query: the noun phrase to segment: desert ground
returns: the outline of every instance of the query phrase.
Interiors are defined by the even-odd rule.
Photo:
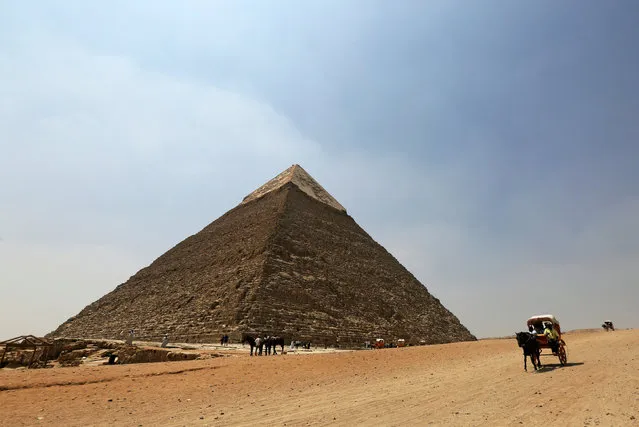
[[[569,364],[562,368],[554,356],[541,357],[545,367],[539,372],[524,372],[522,354],[514,339],[499,339],[431,346],[329,353],[291,354],[266,357],[250,357],[245,353],[229,352],[226,356],[196,361],[23,370],[0,370],[0,426],[44,425],[51,426],[125,425],[140,426],[256,425],[263,422],[272,425],[511,425],[612,426],[639,425],[639,330],[620,330],[615,332],[593,331],[566,334]]]

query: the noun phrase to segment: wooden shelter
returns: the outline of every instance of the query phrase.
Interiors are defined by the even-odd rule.
[[[3,367],[6,356],[11,352],[18,352],[22,353],[19,363],[24,364],[25,352],[32,352],[27,365],[29,368],[35,363],[42,361],[47,362],[49,351],[53,345],[49,341],[30,335],[23,335],[0,342],[0,349],[4,350],[0,359],[0,367]]]

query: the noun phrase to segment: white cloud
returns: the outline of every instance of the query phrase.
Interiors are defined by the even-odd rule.
[[[317,144],[303,137],[286,117],[276,112],[268,104],[206,84],[185,81],[140,67],[129,59],[92,53],[69,41],[44,36],[23,39],[17,47],[0,50],[0,181],[9,184],[0,186],[2,241],[0,259],[3,301],[12,301],[11,309],[1,311],[0,337],[29,331],[46,332],[96,298],[110,290],[177,241],[194,232],[237,202],[263,179],[278,172],[273,167],[285,167],[301,158],[322,156]],[[21,311],[29,312],[31,321],[17,321]]]
[[[23,210],[18,216],[30,216],[26,211],[87,212],[99,215],[106,205],[124,200],[141,199],[152,205],[162,203],[166,198],[183,197],[171,193],[198,180],[219,191],[230,187],[240,193],[246,190],[246,183],[236,178],[258,170],[267,176],[273,172],[273,164],[284,165],[298,159],[322,155],[318,145],[302,136],[288,119],[275,111],[267,104],[206,84],[185,81],[141,68],[128,59],[91,53],[68,41],[53,38],[46,41],[23,39],[19,49],[7,50],[0,56],[0,99],[4,100],[0,117],[1,147],[4,155],[0,157],[0,178],[14,185],[0,187],[0,195],[6,204]]]
[[[334,27],[333,12],[320,5],[324,19],[306,23],[315,11],[265,20],[272,8],[246,13],[242,5],[223,15],[214,7],[185,9],[175,18],[173,5],[159,9],[126,3],[127,7],[40,9],[39,18],[29,21],[30,9],[0,28],[0,118],[0,290],[13,307],[0,313],[0,337],[29,331],[46,332],[115,286],[171,246],[236,205],[242,197],[291,164],[300,163],[345,206],[358,223],[392,253],[476,334],[505,334],[523,326],[519,320],[541,311],[553,311],[571,327],[586,327],[608,316],[621,325],[636,325],[637,273],[639,203],[634,199],[603,201],[602,193],[613,199],[618,178],[612,166],[608,185],[590,193],[589,186],[601,179],[585,159],[571,172],[569,160],[552,172],[541,154],[520,172],[519,165],[500,164],[520,156],[502,156],[496,150],[517,150],[499,139],[503,128],[521,126],[521,135],[530,135],[530,115],[523,111],[512,124],[506,116],[488,124],[476,104],[466,89],[508,88],[514,83],[477,72],[468,82],[455,61],[441,67],[414,63],[412,51],[403,58],[432,84],[429,106],[410,144],[359,140],[349,142],[347,148],[308,139],[286,116],[264,101],[228,87],[270,86],[254,92],[276,92],[304,110],[299,116],[313,117],[325,135],[370,135],[373,122],[411,108],[394,103],[397,85],[412,89],[413,80],[397,81],[398,67],[368,73],[381,62],[378,52],[420,37],[448,35],[449,20],[430,17],[444,32],[422,33],[416,22],[407,39],[388,37],[379,27],[386,12],[378,10],[373,21],[345,23],[325,40],[325,25]],[[423,142],[436,154],[446,143],[459,152],[433,159],[410,158],[401,151]],[[573,137],[582,120],[570,122],[564,135],[553,116],[548,146]],[[45,316],[31,318],[33,324],[14,323],[13,318],[34,305],[38,307],[56,306]],[[171,68],[170,63],[187,57],[199,60],[192,74],[208,76],[204,81],[188,78],[188,66]],[[365,94],[367,99],[342,99],[340,91],[365,79],[369,83],[345,95]],[[443,136],[430,128],[442,120],[455,132]],[[392,120],[388,122],[390,139],[403,128]],[[361,38],[361,51],[341,41]],[[493,51],[494,66],[510,70]],[[448,52],[450,46],[430,41],[433,48]],[[284,19],[292,26],[285,32],[279,31]],[[350,11],[354,21],[361,16],[357,7]],[[502,179],[513,179],[513,185],[500,186]],[[228,77],[240,69],[239,82]],[[181,78],[166,70],[183,70]],[[289,37],[302,32],[302,41]],[[480,103],[489,109],[490,97]],[[381,40],[391,44],[378,50]],[[487,53],[477,48],[473,56]],[[226,62],[228,55],[242,56]],[[449,139],[432,141],[438,135]]]
[[[314,151],[318,147],[303,138],[287,118],[277,113],[267,104],[205,84],[183,81],[170,76],[143,69],[126,58],[93,54],[69,43],[44,47],[27,41],[19,53],[3,56],[0,63],[1,91],[8,116],[2,124],[6,134],[12,137],[11,143],[29,147],[29,154],[43,154],[54,156],[54,160],[65,160],[79,166],[89,160],[93,163],[115,162],[119,168],[123,163],[173,158],[184,150],[199,157],[189,156],[189,161],[223,163],[218,159],[233,152],[256,158],[264,156],[271,158],[294,152]]]

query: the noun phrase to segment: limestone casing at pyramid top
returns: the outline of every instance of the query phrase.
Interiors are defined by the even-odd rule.
[[[261,197],[268,193],[277,189],[290,182],[297,186],[298,188],[309,196],[342,212],[346,212],[345,208],[299,165],[295,164],[290,167],[248,195],[242,200],[241,205]]]

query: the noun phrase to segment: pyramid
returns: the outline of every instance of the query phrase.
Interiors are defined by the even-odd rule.
[[[173,342],[217,342],[221,333],[229,334],[232,340],[239,340],[242,333],[277,334],[289,339],[309,340],[317,344],[357,346],[376,338],[391,340],[402,338],[408,343],[441,343],[476,339],[453,314],[389,253],[377,243],[347,214],[346,209],[299,165],[293,165],[244,198],[241,203],[198,232],[179,243],[112,291],[88,306],[50,333],[50,337],[121,339],[126,330],[135,329],[137,339],[158,340],[167,333]]]

